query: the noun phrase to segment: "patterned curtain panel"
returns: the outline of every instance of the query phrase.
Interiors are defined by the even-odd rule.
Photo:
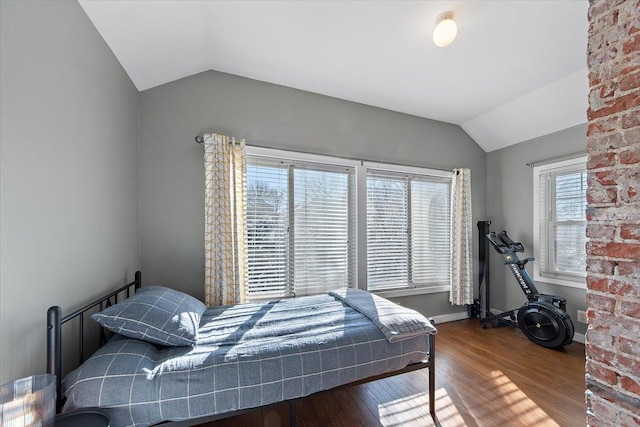
[[[473,279],[472,256],[472,211],[471,188],[471,176],[470,169],[454,169],[451,208],[451,256],[450,265],[451,269],[450,296],[450,302],[455,305],[473,304]]]
[[[246,166],[245,141],[222,135],[213,134],[205,137],[205,186],[206,190],[205,207],[205,302],[207,306],[233,304],[243,302],[246,296],[247,264],[246,197]]]

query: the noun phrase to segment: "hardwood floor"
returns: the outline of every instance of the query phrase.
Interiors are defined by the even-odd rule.
[[[508,327],[482,330],[477,320],[463,320],[437,325],[439,331],[436,340],[436,411],[439,422],[444,427],[479,426],[585,426],[586,408],[584,396],[584,345],[573,343],[561,351],[547,349],[533,344],[517,329]],[[297,425],[301,427],[324,426],[434,426],[428,411],[427,371],[421,370],[394,377],[315,396],[297,403]],[[261,427],[287,426],[289,422],[288,404],[277,404],[245,414],[204,425],[210,427],[248,426]]]

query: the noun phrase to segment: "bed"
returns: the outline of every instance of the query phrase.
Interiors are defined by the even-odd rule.
[[[142,287],[141,273],[137,271],[134,281],[64,317],[57,305],[48,310],[47,370],[57,377],[58,412],[98,406],[108,412],[114,427],[157,425],[189,426],[212,421],[278,402],[290,402],[290,425],[295,426],[295,405],[298,400],[314,394],[424,368],[429,370],[428,388],[430,413],[437,425],[434,400],[435,327],[423,316],[364,291],[352,289],[308,297],[207,308],[196,300],[179,292],[160,287]],[[62,325],[74,319],[78,324],[79,366],[62,379]],[[104,345],[85,361],[83,356],[84,318],[89,315],[115,334],[109,340],[101,329]]]

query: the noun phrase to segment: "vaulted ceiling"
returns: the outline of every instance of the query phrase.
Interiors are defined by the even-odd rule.
[[[587,20],[588,0],[455,1],[162,1],[80,0],[81,5],[140,91],[207,70],[215,70],[459,125],[487,152],[586,122],[588,87],[586,66]],[[435,47],[431,37],[436,17],[444,11],[453,11],[459,28],[456,40],[446,48]]]

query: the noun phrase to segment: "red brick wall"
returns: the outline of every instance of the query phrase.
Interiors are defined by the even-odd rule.
[[[587,424],[594,426],[640,426],[640,0],[591,0],[589,12],[589,29],[588,60],[590,89],[587,138],[588,166],[588,234],[587,254],[588,258],[587,299],[589,324],[586,339]]]

